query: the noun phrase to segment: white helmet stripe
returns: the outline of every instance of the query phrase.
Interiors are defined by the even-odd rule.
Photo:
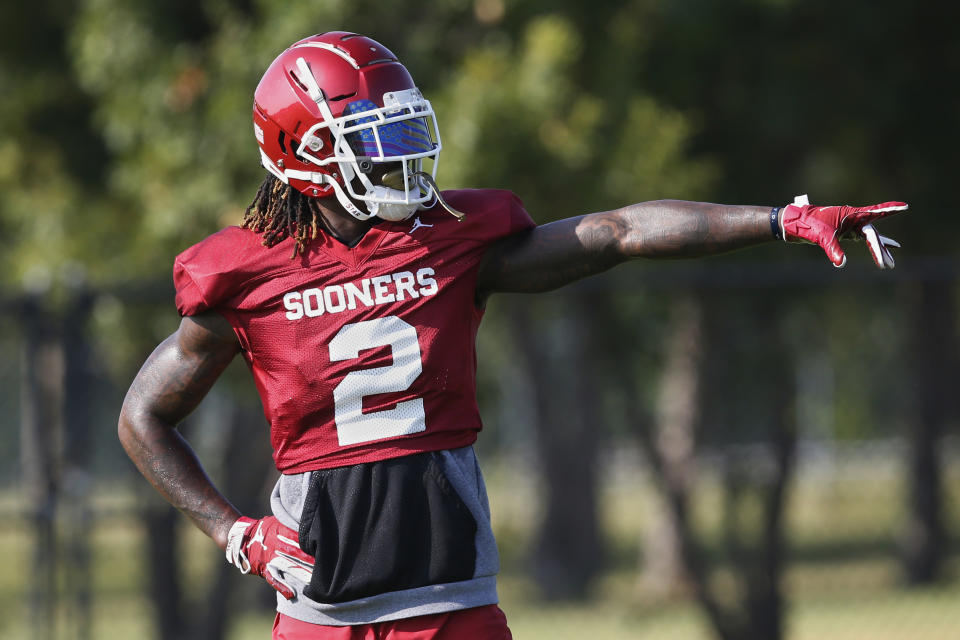
[[[291,48],[312,47],[327,50],[337,55],[352,65],[355,70],[360,68],[355,59],[346,52],[330,44],[319,42],[305,42],[294,46]]]

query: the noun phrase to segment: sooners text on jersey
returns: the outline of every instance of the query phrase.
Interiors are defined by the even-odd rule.
[[[462,224],[438,207],[420,213],[418,219],[374,225],[353,249],[325,236],[317,237],[306,254],[291,260],[291,238],[269,249],[262,246],[259,234],[236,227],[226,228],[178,255],[174,268],[178,310],[185,316],[212,310],[224,315],[234,328],[252,372],[270,425],[275,464],[285,474],[397,457],[423,451],[461,447],[473,443],[481,426],[475,395],[476,358],[474,344],[482,312],[475,304],[476,272],[483,251],[493,240],[533,227],[533,223],[513,193],[490,190],[462,190],[443,194],[454,207],[468,214]]]

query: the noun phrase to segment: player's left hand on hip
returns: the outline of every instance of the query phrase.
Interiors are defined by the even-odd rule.
[[[908,204],[901,202],[887,202],[865,207],[837,206],[818,207],[810,205],[807,196],[803,195],[796,198],[793,203],[781,208],[779,224],[785,241],[808,241],[821,246],[835,267],[843,267],[846,262],[846,256],[838,241],[842,238],[853,237],[865,239],[872,257],[879,268],[893,268],[895,263],[889,248],[900,246],[897,242],[878,233],[872,223],[876,220],[907,210]]]
[[[296,583],[310,583],[314,563],[314,559],[300,549],[297,532],[283,525],[274,516],[268,516],[259,520],[243,517],[239,518],[230,529],[225,553],[227,561],[233,564],[243,573],[251,573],[261,576],[276,590],[289,600],[297,596]]]

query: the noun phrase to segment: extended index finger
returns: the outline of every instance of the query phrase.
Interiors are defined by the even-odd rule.
[[[850,207],[846,208],[844,216],[839,225],[838,235],[843,238],[848,238],[855,235],[859,235],[863,226],[877,220],[897,214],[908,209],[908,205],[902,202],[891,201],[869,206],[861,207]]]
[[[891,201],[865,207],[857,207],[853,208],[858,221],[869,221],[887,217],[907,210],[910,206],[905,202]]]

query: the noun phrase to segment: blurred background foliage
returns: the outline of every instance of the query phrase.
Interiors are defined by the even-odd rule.
[[[174,255],[217,229],[239,221],[262,176],[250,125],[252,91],[268,63],[292,41],[325,30],[360,31],[386,44],[402,59],[437,110],[444,146],[439,174],[442,187],[494,187],[515,190],[538,223],[658,197],[778,206],[804,192],[816,203],[906,200],[912,212],[884,223],[882,231],[903,242],[898,271],[876,275],[862,246],[850,247],[850,267],[836,272],[814,248],[766,246],[697,262],[633,265],[545,297],[494,300],[481,336],[481,402],[488,428],[479,445],[491,462],[490,481],[504,559],[504,602],[518,637],[580,637],[582,628],[599,637],[905,637],[890,611],[928,621],[908,628],[913,637],[949,638],[956,626],[956,519],[956,235],[958,224],[949,199],[958,169],[952,144],[958,133],[960,58],[956,2],[705,0],[445,0],[282,2],[275,0],[41,0],[7,6],[0,30],[0,333],[2,506],[19,525],[0,529],[12,545],[46,540],[71,559],[71,537],[92,539],[86,573],[52,566],[49,576],[57,592],[88,594],[45,606],[41,581],[22,564],[0,583],[0,637],[89,637],[91,628],[168,637],[267,637],[270,598],[208,564],[213,548],[167,515],[125,461],[112,433],[121,394],[151,348],[177,326],[169,275]],[[214,475],[246,509],[260,509],[269,478],[265,429],[243,367],[234,367],[187,429]],[[239,605],[211,604],[212,584],[252,605],[244,619],[260,636],[222,620]],[[194,555],[173,577],[163,573],[162,543],[175,539]],[[39,472],[28,435],[41,422],[50,429],[49,473]],[[255,478],[232,478],[241,442],[255,443]],[[115,576],[97,564],[105,546],[125,553]],[[45,615],[50,625],[28,636],[24,622]],[[71,626],[71,615],[95,622]],[[39,526],[50,540],[28,535]]]

